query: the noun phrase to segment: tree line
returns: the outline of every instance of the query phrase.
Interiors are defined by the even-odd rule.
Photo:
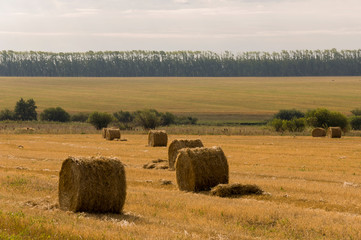
[[[329,50],[302,50],[274,52],[245,52],[237,54],[230,52],[217,53],[209,51],[174,51],[170,52],[160,51],[98,51],[60,53],[33,51],[22,52],[14,51],[0,51],[0,76],[52,76],[77,77],[81,76],[88,77],[130,77],[153,76],[166,77],[170,76],[189,77],[221,77],[244,76],[354,76],[361,75],[361,49],[355,50],[341,50],[331,49]]]

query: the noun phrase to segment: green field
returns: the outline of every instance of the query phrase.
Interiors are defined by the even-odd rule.
[[[112,112],[123,110],[130,111],[153,107],[159,111],[167,111],[177,114],[188,114],[198,117],[202,120],[234,120],[255,121],[265,119],[281,109],[295,108],[301,110],[305,110],[318,107],[324,107],[347,114],[354,108],[361,108],[361,77],[291,77],[257,78],[253,77],[231,78],[101,78],[72,78],[56,77],[52,78],[36,77],[0,77],[0,109],[8,108],[12,109],[20,97],[26,98],[32,98],[36,101],[39,111],[49,107],[60,106],[70,113],[99,111]]]

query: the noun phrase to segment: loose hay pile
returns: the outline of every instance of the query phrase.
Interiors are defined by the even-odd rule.
[[[168,169],[168,165],[167,160],[158,159],[156,160],[152,160],[152,161],[148,163],[143,165],[143,168],[146,169]]]
[[[169,167],[170,169],[174,169],[174,166],[178,153],[179,150],[185,148],[190,148],[203,147],[203,144],[200,139],[195,139],[197,140],[173,140],[168,149],[168,155]]]
[[[119,139],[121,138],[121,134],[119,129],[107,129],[106,132],[106,140],[110,140]]]
[[[148,134],[148,145],[152,147],[165,146],[167,146],[168,137],[166,132],[163,130],[150,130]]]
[[[221,148],[219,147],[213,147],[211,148],[187,148],[179,150],[179,153],[177,157],[175,166],[176,170],[176,177],[178,186],[180,190],[197,192],[200,191],[209,190],[213,187],[219,184],[224,184],[228,183],[229,176],[229,172],[228,163],[226,158]]]
[[[231,198],[239,197],[245,195],[259,195],[263,193],[263,189],[262,191],[258,186],[254,185],[231,184],[220,184],[210,190],[211,195],[215,196]]]
[[[340,127],[329,127],[328,130],[328,136],[331,138],[341,138],[342,132]]]
[[[121,213],[126,197],[126,182],[124,166],[119,160],[115,159],[101,157],[95,158],[78,158],[70,157],[64,161],[59,176],[59,190],[58,195],[60,208],[66,210],[77,212],[88,212],[103,213],[107,212],[112,213]]]
[[[326,135],[326,130],[323,128],[317,128],[313,129],[312,133],[312,137],[325,137]]]

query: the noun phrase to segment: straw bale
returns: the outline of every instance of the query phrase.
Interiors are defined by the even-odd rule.
[[[152,147],[168,146],[167,145],[168,137],[166,132],[163,130],[150,130],[148,134],[148,145]]]
[[[106,132],[108,128],[103,128],[102,131],[102,137],[105,138],[106,138]]]
[[[189,148],[204,147],[202,141],[199,139],[195,139],[197,140],[173,140],[169,146],[168,149],[168,155],[169,167],[170,169],[174,169],[174,166],[178,153],[179,150],[185,148]]]
[[[326,135],[326,130],[323,128],[317,128],[313,129],[312,133],[312,137],[325,137]]]
[[[121,138],[121,134],[119,129],[107,129],[106,132],[106,140],[110,140],[119,139]]]
[[[180,190],[197,192],[206,190],[207,191],[213,187],[219,184],[224,184],[228,183],[229,175],[229,169],[227,159],[224,153],[220,147],[213,147],[211,148],[185,148],[180,150],[175,163],[176,175],[177,183]]]
[[[112,158],[96,157],[98,158],[79,158],[69,157],[63,162],[61,170],[59,174],[59,191],[58,193],[60,209],[77,212],[112,213],[121,213],[122,211],[126,196],[126,182],[124,166],[118,159]]]
[[[231,198],[234,197],[239,197],[245,195],[253,195],[251,194],[259,195],[263,193],[263,191],[256,185],[252,185],[232,184],[219,184],[211,190],[210,194],[214,196],[225,197]]]
[[[328,136],[331,138],[341,138],[342,132],[340,127],[329,127],[328,130]]]

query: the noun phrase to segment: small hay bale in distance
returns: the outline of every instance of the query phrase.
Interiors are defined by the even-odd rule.
[[[102,131],[102,137],[105,138],[106,138],[106,132],[108,128],[103,128]]]
[[[177,140],[177,139],[172,141],[168,148],[168,155],[169,169],[173,169],[174,171],[174,166],[178,153],[179,150],[184,148],[188,148],[205,147],[200,139],[192,140]]]
[[[148,145],[152,147],[160,147],[167,146],[168,138],[167,133],[163,130],[150,130],[148,134]]]
[[[119,129],[109,129],[109,127],[106,131],[106,140],[110,140],[119,139],[121,138],[121,134]]]
[[[328,130],[328,136],[331,138],[341,138],[342,132],[340,127],[329,127]]]
[[[245,195],[259,195],[263,193],[263,189],[262,191],[257,185],[244,185],[240,184],[236,183],[238,184],[220,184],[213,188],[212,189],[210,193],[211,195],[215,196],[231,198],[239,197]]]
[[[323,128],[316,128],[312,130],[312,137],[325,137],[326,135],[326,130]]]
[[[76,212],[109,213],[121,213],[122,211],[126,196],[126,180],[124,166],[118,159],[100,157],[94,158],[79,158],[69,157],[63,162],[59,176],[59,191],[58,193],[60,209]]]
[[[175,163],[177,184],[179,189],[185,191],[199,192],[200,191],[207,191],[219,184],[227,184],[229,180],[229,169],[227,159],[223,151],[220,147],[213,147],[211,148],[185,148],[180,150]]]

